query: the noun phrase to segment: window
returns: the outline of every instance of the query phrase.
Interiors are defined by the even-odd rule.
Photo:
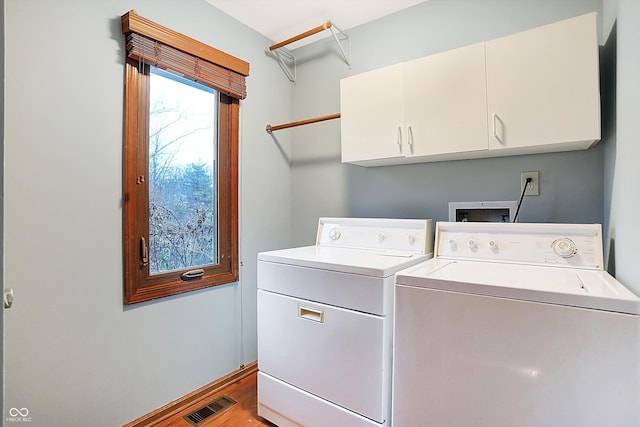
[[[122,26],[126,39],[125,115],[123,192],[124,214],[124,303],[131,304],[231,282],[238,281],[238,150],[239,100],[246,96],[244,79],[248,74],[249,64],[197,41],[151,22],[131,11],[122,16]]]

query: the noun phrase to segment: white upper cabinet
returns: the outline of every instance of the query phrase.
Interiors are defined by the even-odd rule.
[[[600,107],[598,47],[596,29],[596,14],[592,13],[487,42],[486,50],[487,89],[490,133],[489,141],[491,150],[513,150],[518,153],[565,150],[587,148],[600,139]]]
[[[439,156],[443,159],[459,158],[469,152],[488,149],[486,90],[484,58],[484,45],[480,43],[411,61],[404,64],[403,71],[405,126],[407,134],[407,145],[406,156],[417,158],[423,156]]]
[[[341,118],[342,162],[354,162],[384,160],[393,163],[392,159],[403,157],[402,139],[405,135],[403,133],[402,70],[402,64],[398,64],[344,79],[340,81],[341,104]]]
[[[341,83],[341,115],[342,161],[367,166],[421,162],[572,150],[588,148],[600,139],[599,63],[595,12],[502,38],[433,55],[343,79]]]
[[[484,44],[476,44],[361,74],[341,80],[341,115],[342,161],[365,165],[380,165],[423,161],[423,156],[438,156],[442,159],[460,158],[462,153],[478,150],[488,150],[488,139],[486,113],[486,87],[484,63]]]

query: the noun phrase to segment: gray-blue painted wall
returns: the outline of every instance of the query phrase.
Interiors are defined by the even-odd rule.
[[[518,200],[520,195],[520,171],[540,171],[540,196],[525,197],[520,214],[521,222],[603,222],[603,156],[605,140],[592,150],[560,153],[368,168],[340,163],[340,137],[339,120],[292,129],[292,199],[293,241],[297,246],[314,242],[316,222],[319,216],[358,216],[448,219],[448,201]],[[340,58],[333,39],[322,40],[294,50],[298,61],[298,78],[293,88],[293,111],[295,120],[339,112],[339,82],[342,78],[381,67],[517,32],[593,11],[601,12],[601,2],[597,0],[535,0],[431,0],[390,16],[349,30],[352,66],[348,67]]]
[[[616,95],[613,101],[615,126],[610,129],[608,136],[615,138],[615,144],[607,147],[607,159],[605,163],[606,189],[608,197],[604,207],[608,218],[608,246],[615,256],[608,256],[609,261],[614,263],[616,278],[640,295],[640,278],[638,242],[640,238],[640,222],[637,215],[640,210],[640,192],[637,187],[640,180],[640,169],[637,164],[640,157],[640,146],[638,139],[640,132],[640,86],[638,77],[640,73],[640,56],[638,48],[640,44],[640,2],[636,0],[604,0],[606,23],[617,19],[616,39],[615,48],[616,56],[615,79]]]
[[[269,40],[201,0],[5,0],[5,112],[4,179],[5,201],[4,247],[5,285],[15,288],[15,306],[5,312],[5,408],[28,408],[33,427],[94,426],[116,427],[148,413],[256,359],[256,254],[261,250],[290,245],[290,168],[263,130],[266,123],[291,114],[290,86],[282,78],[277,64],[263,54]],[[249,62],[252,67],[247,81],[248,97],[241,104],[240,246],[242,263],[240,282],[124,308],[122,300],[122,157],[124,70],[124,37],[121,33],[120,16],[132,9],[148,19],[199,40]],[[290,148],[286,135],[281,141],[285,154]]]

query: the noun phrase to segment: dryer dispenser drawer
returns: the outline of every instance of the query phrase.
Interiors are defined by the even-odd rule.
[[[384,408],[390,386],[390,346],[385,344],[384,318],[363,313],[264,291],[258,289],[258,357],[260,371],[291,385],[381,423],[387,418],[388,408]]]

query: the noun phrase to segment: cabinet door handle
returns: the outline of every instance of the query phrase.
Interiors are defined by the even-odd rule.
[[[493,116],[493,134],[494,138],[500,142],[502,144],[504,144],[503,138],[502,138],[498,135],[498,131],[497,126],[499,122],[501,126],[504,130],[504,124],[498,115],[494,111]]]
[[[410,124],[408,127],[408,145],[410,149],[411,154],[413,154],[414,150],[413,149],[413,132],[412,127]]]
[[[398,125],[397,128],[397,138],[396,142],[399,147],[399,151],[402,152],[402,129],[400,125]]]

